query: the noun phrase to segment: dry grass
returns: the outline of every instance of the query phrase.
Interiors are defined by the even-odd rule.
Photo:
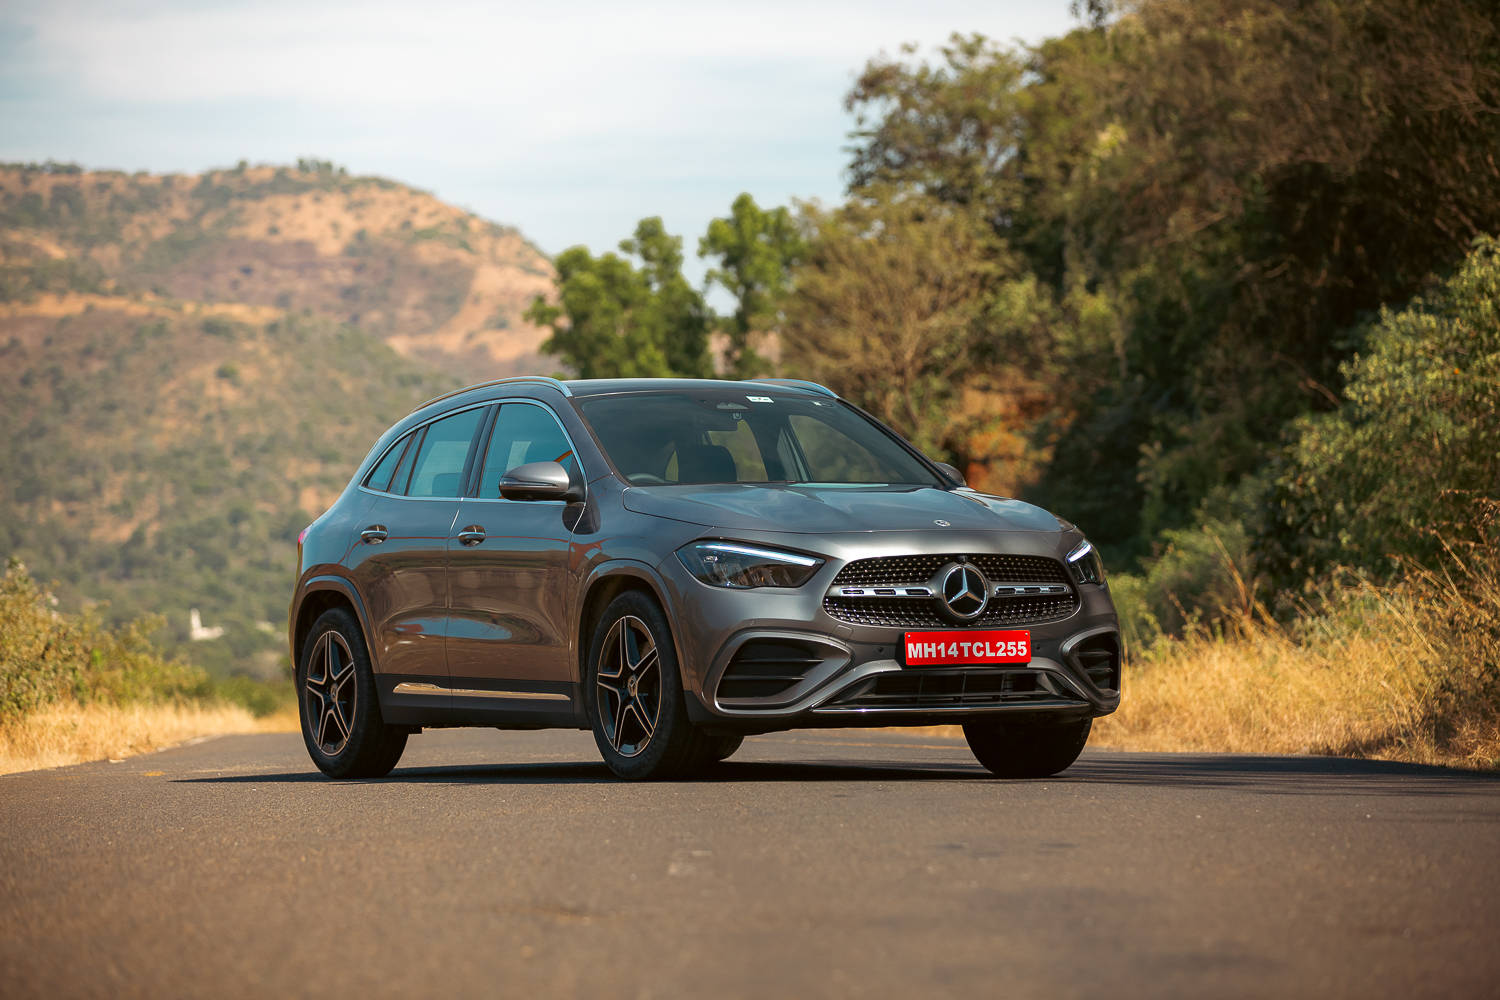
[[[1135,750],[1329,754],[1491,767],[1500,759],[1500,721],[1475,713],[1443,725],[1432,713],[1439,681],[1424,657],[1400,636],[1354,635],[1326,643],[1306,644],[1275,628],[1257,624],[1231,637],[1193,637],[1161,643],[1129,672],[1120,711],[1095,723],[1095,743]]]
[[[1279,625],[1259,608],[1240,614],[1217,632],[1192,630],[1183,638],[1158,638],[1127,670],[1120,712],[1096,723],[1097,742],[1129,749],[1329,754],[1486,768],[1500,767],[1500,558],[1486,545],[1463,553],[1451,550],[1442,569],[1412,568],[1403,581],[1383,588],[1357,582],[1325,596],[1289,625]]]
[[[61,766],[102,759],[116,760],[169,747],[199,737],[232,733],[294,731],[298,725],[295,708],[258,719],[242,706],[194,703],[172,704],[141,703],[118,705],[98,703],[83,705],[60,701],[0,725],[0,774]]]

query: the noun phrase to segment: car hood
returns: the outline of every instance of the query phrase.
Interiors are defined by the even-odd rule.
[[[930,487],[823,487],[804,485],[737,484],[630,487],[622,493],[623,506],[632,511],[721,529],[805,533],[974,529],[1057,532],[1062,528],[1057,518],[1042,509],[1023,502],[965,490],[946,490]]]

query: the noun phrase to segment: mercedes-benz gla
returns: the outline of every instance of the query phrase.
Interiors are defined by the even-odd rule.
[[[797,381],[571,380],[521,377],[478,385],[432,400],[394,425],[377,441],[340,497],[299,539],[300,572],[290,610],[290,637],[306,747],[318,768],[334,777],[385,775],[396,765],[410,735],[441,726],[591,729],[608,768],[628,779],[687,773],[728,757],[747,735],[803,727],[960,724],[977,759],[998,776],[1039,777],[1068,768],[1085,746],[1092,720],[1118,705],[1123,650],[1100,556],[1074,526],[1037,507],[969,489],[955,469],[933,461],[874,418],[821,386]]]

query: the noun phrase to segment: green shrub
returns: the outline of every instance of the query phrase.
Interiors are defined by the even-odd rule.
[[[1430,568],[1439,564],[1444,543],[1475,542],[1472,504],[1500,494],[1500,242],[1482,238],[1456,274],[1428,296],[1418,298],[1399,311],[1385,310],[1369,330],[1365,349],[1343,367],[1346,401],[1336,412],[1300,421],[1295,439],[1274,478],[1266,549],[1280,582],[1294,584],[1339,564],[1389,575],[1405,559]]]
[[[268,715],[292,703],[290,685],[237,677],[215,682],[202,668],[178,659],[165,657],[151,644],[150,635],[161,628],[162,620],[149,618],[118,628],[106,628],[90,617],[66,615],[55,610],[56,599],[38,587],[20,563],[12,557],[0,582],[0,723],[21,717],[43,706],[60,702],[121,704],[147,702],[226,702],[243,706],[257,716]]]
[[[1164,532],[1161,549],[1155,557],[1146,560],[1141,574],[1111,574],[1110,585],[1128,642],[1138,646],[1148,645],[1165,635],[1178,635],[1192,626],[1214,626],[1224,620],[1240,618],[1255,608],[1257,582],[1251,572],[1252,561],[1248,534],[1240,523],[1211,520],[1194,528]]]

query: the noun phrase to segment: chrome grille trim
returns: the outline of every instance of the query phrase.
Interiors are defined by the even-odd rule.
[[[824,597],[824,611],[835,619],[853,624],[920,628],[1033,625],[1061,621],[1075,613],[1081,603],[1061,561],[1047,557],[986,553],[954,553],[876,557],[852,561],[840,570]],[[984,611],[971,621],[956,623],[940,611],[938,596],[941,592],[941,578],[946,568],[959,561],[976,566],[991,582]]]

